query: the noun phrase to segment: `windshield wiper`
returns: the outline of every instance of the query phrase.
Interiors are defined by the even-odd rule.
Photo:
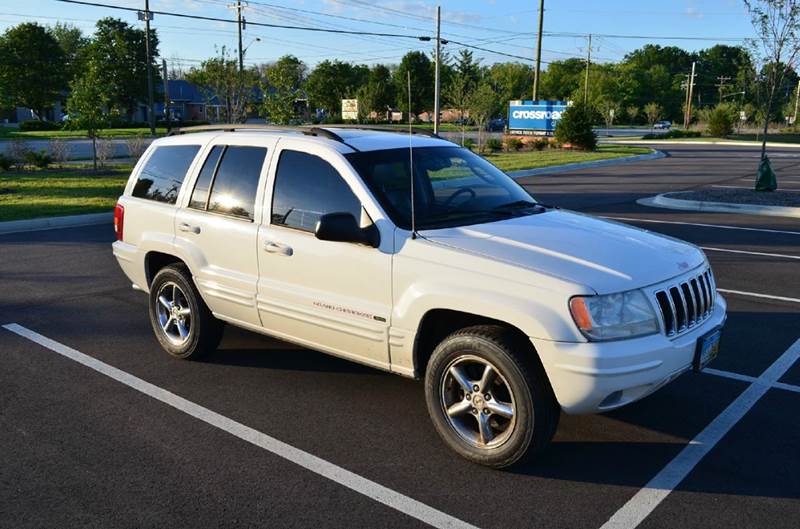
[[[524,209],[536,207],[537,206],[542,206],[536,202],[533,202],[525,200],[517,200],[507,203],[501,204],[492,208],[492,211],[512,210],[517,209]]]

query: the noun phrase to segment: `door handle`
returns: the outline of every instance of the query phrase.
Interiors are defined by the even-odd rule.
[[[195,234],[199,234],[201,230],[199,226],[193,226],[187,223],[183,222],[184,223],[179,223],[178,227],[179,231],[186,232],[190,232]]]
[[[279,254],[286,256],[293,256],[293,250],[290,246],[277,243],[273,241],[266,241],[264,244],[264,250],[269,253]]]

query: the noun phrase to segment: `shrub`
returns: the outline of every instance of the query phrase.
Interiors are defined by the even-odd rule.
[[[8,171],[11,167],[13,164],[13,160],[9,157],[2,153],[0,153],[0,170],[4,171]]]
[[[114,151],[114,145],[112,140],[104,138],[98,138],[96,141],[96,157],[98,162],[101,167],[105,166],[107,161],[113,157]]]
[[[683,130],[671,130],[663,134],[649,133],[644,135],[642,139],[668,139],[691,138],[696,138],[701,137],[701,132],[697,131],[689,130],[691,131]]]
[[[26,161],[28,154],[31,150],[27,141],[20,138],[15,138],[11,143],[7,151],[9,157],[18,168],[22,168]]]
[[[521,150],[524,144],[521,138],[514,137],[509,137],[505,139],[506,150],[511,151],[517,151]]]
[[[708,113],[708,122],[707,131],[711,136],[720,137],[727,137],[733,133],[734,121],[734,111],[730,105],[720,104]]]
[[[471,138],[465,138],[463,142],[462,146],[471,150],[475,147],[475,141]]]
[[[569,144],[575,148],[587,150],[595,150],[597,143],[597,138],[592,128],[593,124],[593,113],[591,108],[587,105],[580,102],[572,105],[563,113],[562,118],[557,125],[555,131],[555,137],[558,142],[562,144]]]
[[[489,138],[486,142],[486,147],[489,151],[494,152],[500,151],[503,147],[503,143],[500,139],[496,138]]]
[[[43,149],[39,151],[27,151],[25,158],[25,162],[36,167],[41,169],[45,169],[51,164],[53,160],[49,153]]]
[[[19,124],[19,131],[50,131],[61,130],[62,128],[61,124],[56,122],[48,121],[28,120],[30,121],[24,121]]]
[[[54,162],[60,165],[64,165],[69,160],[70,150],[69,145],[65,140],[55,139],[49,142],[48,146],[48,150]]]
[[[533,146],[536,151],[541,151],[548,147],[548,146],[550,142],[546,139],[540,138],[532,142]]]
[[[129,156],[135,160],[139,159],[146,149],[147,145],[143,136],[136,136],[126,140],[126,145],[128,152]]]

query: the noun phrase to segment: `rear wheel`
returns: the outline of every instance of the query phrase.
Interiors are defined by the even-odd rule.
[[[215,318],[200,296],[186,267],[181,265],[171,265],[160,270],[153,279],[150,289],[150,319],[155,335],[164,349],[173,357],[184,359],[195,359],[216,349],[222,337],[223,323]]]
[[[497,468],[505,467],[537,453],[548,445],[557,427],[560,410],[541,365],[531,355],[535,353],[512,332],[502,327],[490,325],[482,325],[463,329],[452,334],[442,341],[433,353],[426,371],[425,386],[428,409],[435,427],[447,445],[462,456],[476,463]]]

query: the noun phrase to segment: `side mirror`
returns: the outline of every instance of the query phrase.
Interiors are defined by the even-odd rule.
[[[380,237],[377,229],[373,224],[366,228],[361,228],[353,215],[349,213],[330,213],[321,216],[317,223],[315,231],[316,239],[337,242],[344,242],[362,244],[374,247],[378,247],[380,243]]]

